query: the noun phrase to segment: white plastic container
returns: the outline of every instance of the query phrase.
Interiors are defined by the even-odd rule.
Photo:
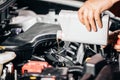
[[[109,20],[109,16],[107,15],[103,16],[102,18],[103,28],[101,29],[98,28],[97,32],[92,31],[90,32],[87,30],[85,26],[81,23],[80,22],[79,20],[77,11],[69,11],[65,10],[64,12],[64,10],[60,12],[59,16],[58,21],[60,25],[62,30],[59,30],[57,33],[57,38],[58,38],[64,41],[78,42],[82,43],[95,44],[102,45],[106,45],[107,43],[108,33],[108,29],[109,23],[108,25]]]

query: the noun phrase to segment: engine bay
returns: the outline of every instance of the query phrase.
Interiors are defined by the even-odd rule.
[[[28,0],[30,1],[24,0],[1,0],[0,9],[0,45],[0,80],[118,80],[120,79],[119,74],[120,74],[119,70],[120,66],[119,52],[118,52],[112,47],[115,42],[119,33],[117,31],[112,37],[108,37],[113,40],[112,41],[113,44],[108,45],[104,48],[102,48],[102,45],[94,44],[83,43],[67,41],[64,41],[56,38],[57,36],[57,31],[62,29],[58,21],[58,17],[61,10],[77,11],[79,6],[84,2],[82,0],[73,2],[76,3],[80,3],[75,5],[70,5],[71,1],[68,1],[68,5],[67,3],[54,1],[52,2],[46,0]],[[109,13],[110,15],[110,21],[109,19],[110,24],[109,31],[113,32],[119,30],[120,30],[120,18],[115,16],[111,13]]]

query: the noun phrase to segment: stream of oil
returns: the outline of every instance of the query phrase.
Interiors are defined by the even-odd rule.
[[[60,44],[59,46],[60,41],[57,37],[56,42],[57,40],[57,53],[59,53],[60,49]]]

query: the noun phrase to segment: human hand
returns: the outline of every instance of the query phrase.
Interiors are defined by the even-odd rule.
[[[114,47],[115,50],[116,48],[116,51],[120,52],[120,33],[119,33],[117,42]]]
[[[108,44],[101,47],[104,48],[108,45],[111,45],[116,51],[120,52],[120,30],[116,30],[116,31],[109,33],[108,42]]]
[[[89,32],[90,31],[93,29],[95,31],[97,31],[96,23],[100,29],[101,27],[102,29],[102,22],[100,16],[101,18],[100,14],[104,11],[110,8],[111,6],[112,8],[112,5],[118,1],[120,0],[87,0],[84,4],[79,10],[78,13],[80,21],[85,25]]]

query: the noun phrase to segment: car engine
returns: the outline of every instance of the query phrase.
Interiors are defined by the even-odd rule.
[[[112,44],[108,45],[104,48],[102,48],[102,45],[85,43],[66,41],[61,40],[56,38],[57,36],[57,31],[62,29],[58,21],[58,17],[61,10],[77,11],[84,1],[73,1],[57,0],[59,1],[51,0],[0,0],[0,80],[119,80],[120,78],[119,76],[120,72],[120,59],[119,52],[116,51],[113,47],[113,45],[117,39],[118,32],[116,32],[112,37],[108,37],[112,40]],[[120,18],[115,16],[111,13],[107,12],[109,13],[104,13],[110,15],[110,19],[109,20],[110,24],[109,31],[113,32],[117,30],[120,30]],[[73,6],[72,3],[76,3]]]

